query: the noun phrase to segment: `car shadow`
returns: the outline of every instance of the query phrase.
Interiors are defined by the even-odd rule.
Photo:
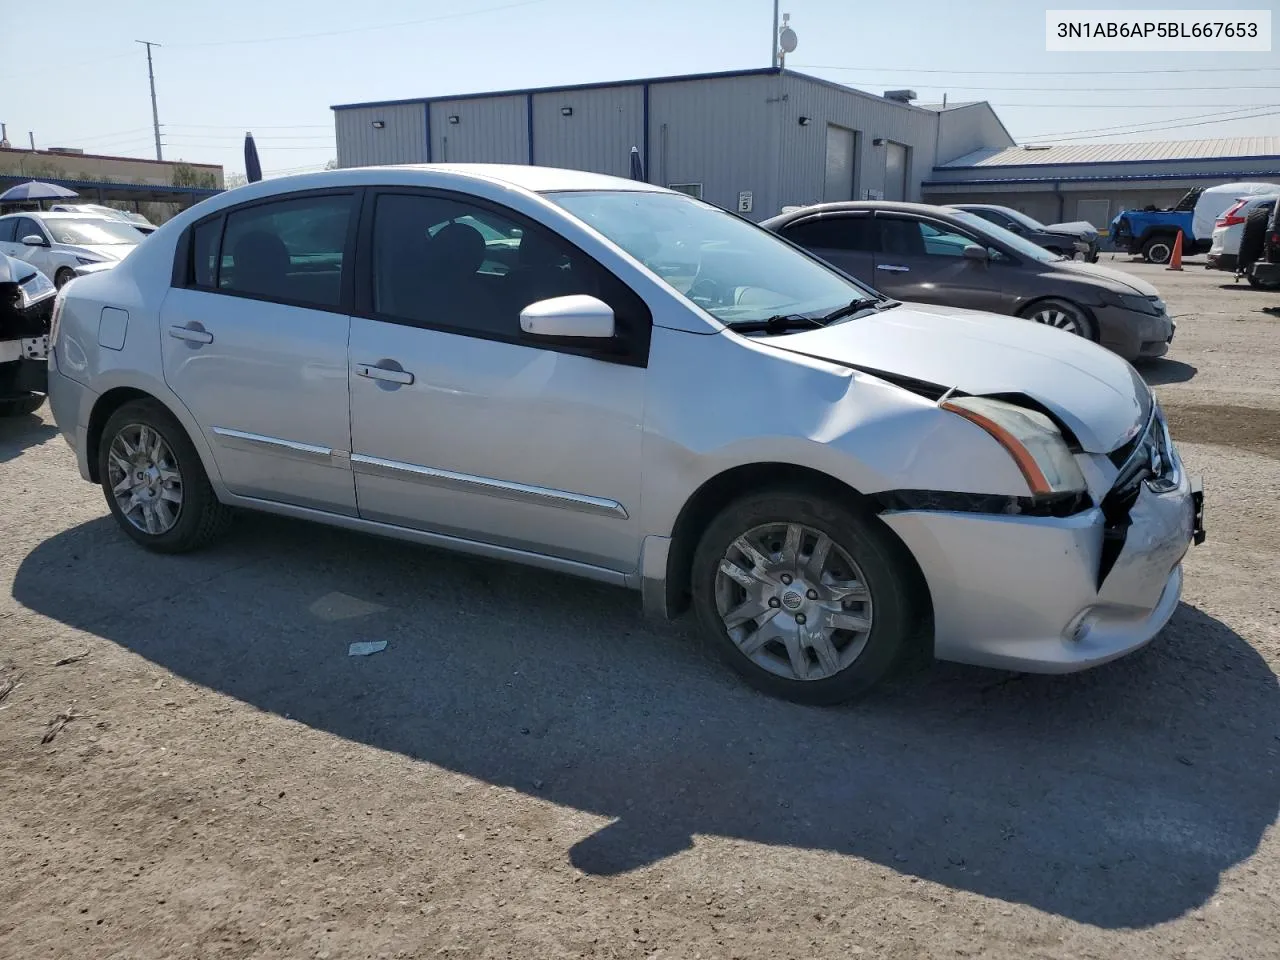
[[[1137,370],[1148,385],[1155,386],[1186,382],[1195,377],[1198,372],[1198,368],[1185,362],[1163,358],[1143,362],[1137,365]]]
[[[1223,873],[1255,853],[1280,804],[1276,754],[1280,707],[1276,677],[1255,649],[1223,623],[1186,604],[1153,646],[1104,668],[1064,678],[1034,677],[942,665],[854,706],[825,709],[801,707],[754,694],[708,656],[689,623],[650,625],[630,592],[541,572],[263,516],[248,516],[222,545],[197,555],[160,558],[137,549],[104,517],[40,543],[21,563],[12,588],[18,602],[45,616],[104,638],[190,681],[323,731],[610,818],[611,823],[564,851],[567,859],[587,874],[610,875],[644,867],[713,835],[863,858],[904,874],[1106,928],[1146,927],[1173,919],[1207,902]],[[388,640],[386,651],[364,659],[347,656],[350,641]]]
[[[0,417],[0,464],[16,458],[27,448],[38,445],[56,436],[58,431],[55,426],[42,420],[38,413],[12,417]]]

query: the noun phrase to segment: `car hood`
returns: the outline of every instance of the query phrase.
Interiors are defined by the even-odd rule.
[[[1067,234],[1088,239],[1095,239],[1098,235],[1097,229],[1090,223],[1086,221],[1049,224],[1044,228],[1049,232]]]
[[[1063,260],[1053,262],[1052,267],[1068,273],[1080,275],[1098,281],[1105,281],[1105,285],[1120,288],[1123,293],[1135,292],[1145,297],[1160,297],[1157,289],[1150,283],[1138,277],[1118,270],[1089,263]]]
[[[1128,441],[1143,424],[1150,405],[1150,391],[1130,364],[1118,356],[1082,338],[1026,320],[936,305],[907,304],[817,329],[761,340],[781,349],[843,364],[873,374],[894,374],[975,395],[1021,394],[1032,399],[1058,418],[1089,453],[1108,453]]]

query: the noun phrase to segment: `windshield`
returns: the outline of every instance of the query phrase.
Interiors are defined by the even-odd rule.
[[[1010,231],[996,225],[969,211],[959,211],[953,215],[955,219],[1009,248],[1018,255],[1043,263],[1060,261],[1066,258],[1053,253]]]
[[[822,317],[858,298],[875,298],[879,295],[848,280],[786,244],[767,231],[714,206],[681,194],[623,191],[548,193],[548,198],[585,222],[644,264],[678,292],[725,324],[762,321],[778,314]]]
[[[75,219],[48,218],[43,221],[55,243],[78,245],[97,245],[138,244],[145,236],[131,225],[122,221],[95,218]]]

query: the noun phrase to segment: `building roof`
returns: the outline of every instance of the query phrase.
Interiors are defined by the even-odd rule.
[[[938,112],[954,110],[981,104],[987,101],[961,101],[959,102],[949,102],[945,104],[939,103],[919,103],[915,105],[921,108]]]
[[[575,91],[651,85],[680,82],[774,75],[786,75],[862,97],[872,99],[907,109],[922,109],[918,104],[890,100],[876,94],[833,81],[788,69],[776,67],[768,67],[729,71],[626,79],[620,80],[492,91],[414,97],[392,100],[358,102],[332,105],[331,110],[337,110],[504,97]]]
[[[1170,162],[1200,160],[1280,159],[1280,136],[1264,136],[1192,140],[1096,144],[1022,145],[996,150],[981,150],[939,165],[938,169],[1039,166],[1057,166],[1067,164],[1096,164]]]

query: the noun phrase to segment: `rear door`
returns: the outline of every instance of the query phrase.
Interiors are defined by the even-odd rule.
[[[354,482],[350,467],[350,410],[347,380],[351,259],[360,195],[350,190],[281,195],[237,207],[192,226],[161,314],[161,341],[165,381],[200,423],[227,488],[238,495],[354,516]]]
[[[985,241],[945,222],[898,212],[878,211],[874,219],[878,244],[875,260],[875,287],[897,299],[1008,313],[1010,299],[1002,295],[1000,278],[992,264],[964,257],[964,247],[975,244],[989,248]]]
[[[875,260],[872,218],[869,211],[848,211],[821,215],[793,222],[782,228],[780,232],[785,238],[813,253],[867,285],[876,286],[874,272]]]

